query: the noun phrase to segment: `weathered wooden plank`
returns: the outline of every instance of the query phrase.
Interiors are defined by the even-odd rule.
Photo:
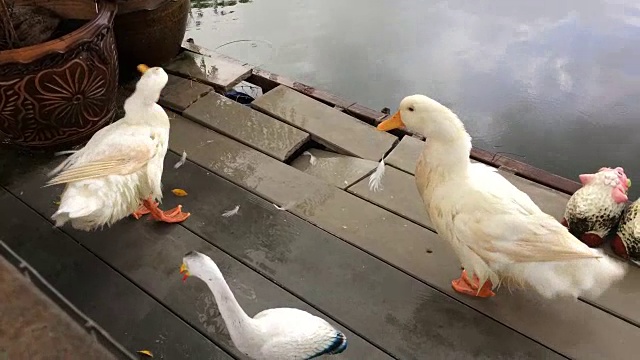
[[[355,103],[348,107],[345,112],[348,114],[368,123],[369,125],[377,126],[386,115],[381,112],[373,110],[362,105],[357,103]]]
[[[417,189],[414,176],[399,170],[387,165],[382,182],[383,189],[376,192],[369,190],[369,178],[364,178],[356,184],[348,189],[348,191],[399,215],[428,228],[432,229],[433,227]]]
[[[194,279],[187,285],[183,284],[178,269],[184,253],[195,250],[208,254],[220,267],[239,302],[248,314],[253,315],[264,309],[278,307],[296,307],[325,318],[343,331],[349,340],[349,350],[335,359],[391,359],[387,355],[343,326],[336,323],[313,307],[297,298],[241,263],[226,254],[180,225],[170,225],[151,222],[148,218],[142,220],[124,219],[108,230],[93,232],[81,232],[65,227],[64,231],[121,273],[134,283],[213,341],[226,351],[242,359],[247,359],[232,344],[229,336],[211,293],[203,283]],[[52,169],[55,164],[49,163],[42,167],[42,171],[30,173],[22,180],[11,181],[9,188],[37,211],[43,215],[54,213],[56,207],[54,203],[60,190],[53,187],[41,188],[46,172]],[[192,175],[184,172],[184,166],[176,170],[171,166],[180,158],[172,153],[166,161],[165,171],[176,173],[172,182],[165,182],[165,188],[182,187],[191,193],[187,198],[176,198],[167,193],[163,207],[172,207],[178,202],[185,204],[185,210],[192,211],[184,201],[195,197],[200,191],[193,184]],[[220,213],[203,210],[198,221],[191,217],[187,222],[200,221],[220,217]],[[216,196],[216,203],[239,195],[223,191],[221,196]],[[198,195],[197,204],[209,204],[206,199]],[[174,343],[154,346],[171,346],[177,344],[188,344],[188,341]],[[198,183],[197,187],[211,187],[211,183]],[[251,219],[248,224],[243,224],[247,229],[256,224]],[[207,174],[206,170],[198,168],[195,173]],[[172,358],[186,359],[186,355]],[[235,187],[234,191],[247,192]],[[104,301],[118,302],[110,298]],[[226,234],[236,239],[235,234]]]
[[[157,358],[174,359],[196,358],[201,359],[232,359],[227,354],[130,282],[62,232],[52,227],[51,223],[47,221],[16,198],[0,188],[0,211],[3,215],[3,220],[0,224],[0,233],[4,242],[28,262],[60,292],[88,316],[100,325],[132,353],[143,348],[152,350]],[[17,194],[22,193],[21,199],[25,200],[32,196],[39,196],[44,189],[36,187],[33,191],[27,188],[21,188]],[[54,206],[55,195],[49,191],[50,195],[46,197],[49,204]],[[122,250],[128,247],[123,244]]]
[[[580,183],[560,176],[508,157],[477,148],[471,149],[471,157],[475,160],[489,164],[495,167],[502,167],[509,168],[511,172],[528,179],[535,180],[536,182],[571,195],[581,187]]]
[[[280,85],[286,86],[298,91],[319,101],[327,105],[341,109],[346,109],[354,105],[354,102],[348,100],[320,89],[291,80],[283,76],[269,72],[263,69],[255,68],[252,75],[246,81],[261,87],[265,93]]]
[[[393,149],[385,159],[385,163],[393,166],[410,174],[414,174],[416,165],[419,157],[425,146],[425,142],[412,136],[404,136],[400,141]]]
[[[191,160],[270,201],[280,205],[295,202],[291,212],[360,248],[411,274],[475,309],[567,356],[586,359],[625,358],[635,353],[637,339],[640,334],[639,328],[585,303],[568,299],[544,300],[529,292],[503,290],[491,300],[480,300],[458,294],[451,289],[450,281],[460,275],[459,262],[448,245],[432,232],[320,181],[238,143],[183,119],[175,118],[172,124],[171,148],[177,151],[186,148]],[[239,157],[243,158],[241,162],[228,162]]]
[[[427,286],[289,213],[276,210],[271,204],[192,164],[187,164],[177,171],[168,170],[165,177],[166,184],[178,184],[188,178],[194,197],[179,199],[192,210],[193,218],[185,226],[236,257],[248,260],[253,267],[267,277],[330,313],[371,340],[390,350],[395,357],[418,359],[427,351],[439,358],[450,356],[452,347],[456,349],[456,358],[474,358],[479,354],[492,358],[503,356],[521,358],[554,357],[553,353],[505,327],[465,307]],[[239,214],[229,219],[218,215],[235,206],[239,206]],[[167,164],[177,160],[177,156],[172,154]],[[457,323],[469,323],[463,328],[457,327]],[[429,308],[418,310],[422,303]],[[407,336],[409,327],[413,336]],[[421,301],[429,298],[428,305]],[[444,343],[437,336],[447,339]]]
[[[212,87],[187,79],[169,74],[169,79],[167,84],[161,93],[158,103],[164,106],[179,112],[183,111],[192,104],[202,97],[213,90]]]
[[[291,163],[294,168],[332,184],[341,189],[344,189],[365,177],[369,173],[373,172],[377,165],[377,163],[373,161],[316,149],[309,149],[309,152],[314,156],[315,164],[311,164],[310,156],[302,154]]]
[[[281,161],[285,161],[310,138],[308,134],[292,126],[268,116],[213,92],[212,92],[198,100],[183,112],[184,116],[271,156]]]
[[[285,86],[279,86],[253,101],[251,106],[310,133],[313,139],[334,150],[349,155],[354,155],[367,159],[377,161],[390,149],[397,140],[395,136],[387,133],[378,131],[374,128],[352,117],[325,105]]]
[[[184,42],[183,47],[188,50],[181,53],[163,68],[169,72],[207,84],[212,86],[218,90],[224,92],[228,91],[251,75],[252,71],[252,66],[219,53],[202,48],[188,42]]]

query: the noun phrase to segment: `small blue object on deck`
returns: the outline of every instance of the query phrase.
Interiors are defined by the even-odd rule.
[[[249,105],[249,104],[256,99],[245,93],[232,89],[224,94],[224,96],[235,101],[245,105]]]

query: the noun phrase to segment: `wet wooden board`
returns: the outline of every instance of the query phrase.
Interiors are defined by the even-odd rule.
[[[320,89],[315,88],[287,78],[281,75],[276,74],[260,68],[254,68],[251,76],[246,80],[249,82],[262,88],[263,92],[269,91],[280,85],[284,85],[300,92],[312,98],[338,109],[348,109],[356,104],[352,101],[348,100]]]
[[[400,141],[386,157],[384,162],[386,163],[413,175],[415,172],[416,165],[420,155],[425,146],[425,142],[412,136],[404,136]]]
[[[214,51],[207,50],[185,41],[182,46],[189,51],[184,51],[169,63],[163,67],[165,70],[187,78],[193,79],[212,86],[218,90],[225,92],[230,90],[236,85],[250,76],[252,71],[252,66]]]
[[[184,254],[193,249],[208,254],[218,264],[243,308],[251,317],[263,309],[278,307],[297,307],[326,319],[345,332],[349,342],[349,350],[335,359],[391,359],[387,355],[343,326],[334,322],[329,318],[224,253],[180,225],[170,225],[152,222],[148,216],[141,220],[124,219],[109,229],[91,233],[76,231],[68,227],[63,228],[66,232],[149,294],[225,350],[242,359],[247,359],[232,344],[229,336],[211,293],[205,285],[195,278],[183,284],[178,270]],[[45,173],[53,168],[56,163],[51,163],[28,175],[29,180],[13,182],[9,187],[38,212],[44,215],[53,213],[57,207],[54,203],[61,189],[57,187],[39,188],[45,178]],[[174,206],[176,201],[190,199],[193,195],[183,198],[176,198],[166,193],[164,207]],[[180,178],[176,183],[164,183],[168,189],[177,186],[198,192],[188,186],[189,182]],[[182,168],[175,171],[171,165],[180,158],[174,155],[166,163],[166,172],[173,171],[180,175]],[[219,217],[218,213],[205,212],[204,219]],[[111,298],[112,302],[119,304],[118,300]],[[184,211],[192,211],[186,207]]]
[[[322,185],[314,179],[251,149],[188,121],[177,119],[172,124],[171,147],[177,151],[186,148],[191,160],[270,201],[283,205],[290,201],[305,200],[293,207],[290,211],[306,220],[388,262],[475,309],[567,356],[588,359],[623,358],[635,352],[637,339],[640,335],[640,329],[586,303],[569,299],[543,300],[535,294],[519,291],[510,292],[506,289],[499,290],[499,295],[489,300],[471,298],[454,292],[449,282],[460,275],[459,262],[449,246],[434,233],[382,209],[372,210],[372,204],[349,199],[328,184]]]
[[[167,84],[162,91],[158,103],[163,106],[168,107],[177,111],[183,111],[197,100],[213,90],[213,88],[209,86],[173,75],[169,75],[169,79]],[[135,90],[135,86],[134,89],[128,89],[131,90]]]
[[[301,154],[290,163],[291,166],[301,171],[330,183],[341,189],[345,189],[373,172],[378,164],[377,162],[313,148],[307,150],[313,157],[313,164],[310,155]]]
[[[386,166],[385,173],[382,182],[382,189],[379,191],[372,191],[369,187],[369,177],[364,178],[354,185],[349,188],[348,191],[416,223],[428,228],[433,228],[425,207],[415,184],[414,176],[390,166]]]
[[[285,86],[280,86],[259,97],[252,102],[251,106],[289,124],[310,133],[313,139],[334,151],[375,161],[379,161],[398,139],[392,135],[378,130],[354,118]]]
[[[196,358],[201,359],[232,359],[223,351],[130,282],[62,232],[53,228],[51,224],[15,197],[0,188],[0,213],[5,214],[0,225],[0,235],[5,242],[26,261],[30,264],[60,292],[88,316],[100,325],[131,352],[143,349],[150,349],[155,353],[157,358],[174,359]]]
[[[190,184],[192,196],[179,199],[192,213],[192,218],[183,225],[233,256],[248,262],[256,271],[327,312],[375,343],[390,351],[394,357],[405,359],[419,359],[427,352],[436,358],[445,358],[455,353],[458,359],[483,357],[492,358],[559,358],[556,354],[490,319],[464,306],[424,284],[296,217],[285,211],[279,211],[270,203],[257,197],[189,162],[176,171],[166,170],[164,180],[169,187],[182,183]],[[239,205],[239,214],[228,218],[219,215]],[[178,158],[176,154],[167,155],[166,167]]]
[[[271,156],[281,161],[285,161],[310,138],[309,134],[294,127],[213,92],[212,92],[193,103],[183,112],[184,116]]]

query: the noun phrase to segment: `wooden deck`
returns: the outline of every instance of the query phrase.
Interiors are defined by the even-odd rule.
[[[180,203],[193,215],[183,224],[171,225],[127,218],[106,230],[88,233],[53,227],[49,218],[55,210],[61,187],[43,187],[47,173],[63,159],[2,150],[0,184],[0,239],[78,309],[131,353],[148,348],[160,359],[246,359],[232,345],[212,296],[203,283],[193,278],[183,284],[178,269],[183,255],[191,249],[206,253],[217,262],[242,306],[251,315],[270,307],[294,306],[324,317],[346,333],[350,347],[335,359],[630,359],[638,355],[640,339],[640,269],[633,267],[627,277],[598,299],[544,301],[531,293],[500,290],[494,299],[475,299],[456,294],[449,282],[460,274],[460,266],[450,248],[435,234],[417,198],[410,165],[423,142],[402,132],[384,135],[371,127],[385,115],[326,93],[187,44],[189,51],[167,67],[173,75],[160,101],[172,118],[171,140],[163,177],[165,209]],[[513,160],[474,150],[473,159],[501,167],[501,171],[545,210],[559,219],[575,183]],[[218,95],[243,80],[259,86],[263,93],[249,108]],[[371,193],[364,185],[379,152],[386,155],[388,167],[383,192]],[[325,150],[312,172],[305,165],[309,149]],[[185,166],[173,169],[184,150],[189,155]],[[229,218],[220,214],[239,205],[239,213]],[[175,197],[169,189],[186,189],[187,197]],[[280,211],[273,204],[288,208]]]

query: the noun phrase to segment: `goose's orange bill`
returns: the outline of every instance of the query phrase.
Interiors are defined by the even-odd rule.
[[[400,128],[405,126],[401,118],[400,112],[398,111],[390,118],[380,123],[377,127],[378,130],[382,131],[386,131],[398,128]]]
[[[149,71],[149,67],[147,65],[143,64],[139,64],[137,67],[137,69],[140,73],[144,74],[148,69]]]
[[[180,274],[183,274],[183,282],[186,281],[186,280],[190,275],[188,271],[187,267],[183,262],[180,267]]]

